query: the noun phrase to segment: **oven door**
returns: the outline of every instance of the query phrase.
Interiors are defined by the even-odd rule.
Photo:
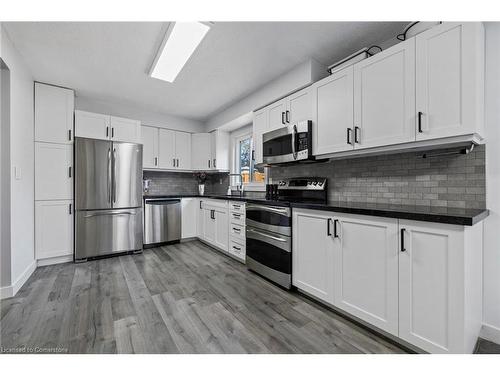
[[[246,225],[264,230],[281,234],[287,236],[291,236],[291,209],[288,207],[271,206],[254,204],[247,203],[246,208]]]
[[[246,263],[249,268],[269,279],[287,288],[291,286],[291,278],[292,258],[291,254],[292,242],[291,237],[265,231],[260,229],[246,226]]]

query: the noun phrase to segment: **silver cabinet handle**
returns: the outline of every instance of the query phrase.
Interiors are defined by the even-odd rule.
[[[251,232],[256,233],[261,236],[273,239],[274,240],[280,242],[287,242],[287,239],[285,239],[278,237],[273,236],[269,234],[265,233],[253,228],[247,228],[247,231]]]

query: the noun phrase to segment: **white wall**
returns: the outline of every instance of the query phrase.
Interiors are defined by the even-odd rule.
[[[10,236],[11,284],[15,285],[17,281],[23,280],[34,268],[34,142],[34,123],[33,78],[19,54],[12,44],[5,30],[1,31],[1,58],[10,70],[10,169]],[[18,178],[15,178],[15,170],[18,170]]]
[[[327,75],[327,68],[312,59],[299,65],[290,71],[271,82],[233,105],[213,116],[207,121],[206,126],[207,132],[221,127],[225,130],[230,130],[246,124],[251,120],[251,113],[256,109],[272,102],[278,98],[284,96],[313,82]]]
[[[484,271],[483,336],[500,343],[500,48],[500,22],[485,23],[486,39],[485,103],[486,145],[486,177],[487,181],[486,192],[486,203],[491,215],[484,221]]]
[[[201,132],[205,131],[205,126],[202,122],[161,113],[156,113],[131,105],[106,101],[97,100],[90,98],[78,96],[77,91],[75,105],[76,109],[92,112],[114,115],[115,116],[129,118],[141,121],[142,125],[146,125],[190,132]]]

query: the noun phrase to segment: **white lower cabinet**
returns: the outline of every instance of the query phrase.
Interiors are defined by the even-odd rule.
[[[35,200],[51,200],[72,199],[73,195],[73,186],[72,153],[73,155],[72,145],[59,144],[51,143],[35,142]]]
[[[332,217],[329,213],[321,213],[317,211],[299,210],[293,209],[293,226],[292,277],[292,284],[302,290],[325,301],[333,304],[334,300],[333,270],[334,266],[333,238],[328,232]]]
[[[229,247],[229,230],[228,207],[227,201],[221,201],[201,200],[199,206],[199,210],[201,214],[201,229],[199,232],[199,238],[222,251],[227,252]]]
[[[215,246],[224,251],[228,251],[229,246],[228,243],[228,233],[229,227],[228,214],[227,210],[220,209],[214,210],[215,224],[216,229],[215,232]]]
[[[364,217],[343,214],[334,216],[333,224],[336,228],[332,229],[334,238],[334,305],[394,335],[398,334],[398,220],[390,218]]]
[[[303,209],[293,209],[293,266],[292,282],[294,286],[414,346],[431,353],[472,353],[481,327],[482,315],[482,222],[472,226],[463,226],[344,214]]]
[[[197,217],[198,205],[199,200],[196,198],[182,198],[181,203],[181,238],[183,239],[192,238],[197,236],[197,220],[192,219]]]
[[[72,200],[58,200],[54,201],[35,201],[35,254],[37,260],[45,259],[63,256],[68,256],[73,254],[73,214]]]
[[[429,352],[436,353],[472,353],[481,325],[482,313],[482,223],[468,227],[400,220],[399,285],[399,337],[408,342]]]

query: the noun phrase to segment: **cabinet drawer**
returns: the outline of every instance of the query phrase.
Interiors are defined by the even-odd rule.
[[[230,214],[230,223],[234,224],[243,225],[245,224],[245,215],[244,213],[232,212]]]
[[[237,202],[230,202],[229,205],[231,212],[240,213],[245,213],[245,203]]]
[[[245,227],[241,225],[237,224],[230,223],[230,234],[232,237],[241,241],[244,243],[246,238],[245,231]]]
[[[239,244],[241,243],[236,242],[232,239],[230,239],[229,253],[235,257],[243,261],[245,260],[246,252],[245,245]]]

